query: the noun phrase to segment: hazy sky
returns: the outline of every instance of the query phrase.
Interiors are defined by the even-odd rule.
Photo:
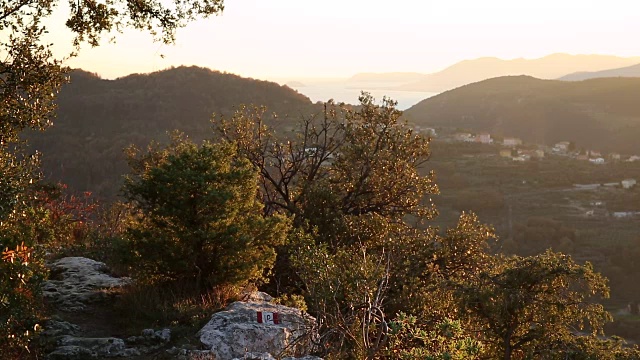
[[[109,79],[135,72],[149,72],[180,65],[196,65],[261,79],[290,79],[312,77],[347,77],[359,72],[413,71],[426,73],[439,70],[460,60],[491,56],[509,59],[521,57],[535,58],[558,52],[574,54],[607,54],[625,56],[640,56],[640,44],[637,38],[640,34],[640,1],[632,0],[398,0],[391,1],[365,0],[226,0],[224,14],[195,23],[178,32],[177,45],[169,46],[151,42],[150,36],[130,31],[119,36],[116,44],[83,49],[79,57],[66,64],[95,72]],[[53,19],[52,39],[61,54],[68,50],[69,39],[61,25],[64,21]]]

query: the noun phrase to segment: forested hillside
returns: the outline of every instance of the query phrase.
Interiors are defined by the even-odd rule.
[[[528,142],[543,144],[552,144],[559,141],[574,141],[579,148],[590,148],[603,151],[613,151],[632,154],[640,151],[636,141],[640,136],[640,105],[637,94],[640,94],[640,78],[606,78],[575,82],[567,82],[552,80],[542,80],[526,76],[511,76],[491,79],[458,88],[422,101],[406,111],[405,115],[410,122],[428,126],[442,126],[488,132],[496,135],[517,136]]]
[[[276,113],[280,115],[277,121],[279,125],[287,124],[287,114],[298,120],[300,115],[314,112],[314,106],[308,98],[287,87],[270,82],[250,79],[196,67],[179,67],[149,74],[136,74],[114,80],[104,80],[88,72],[76,70],[71,73],[71,82],[63,87],[58,100],[58,116],[53,127],[46,132],[38,132],[29,135],[32,147],[44,153],[43,162],[43,172],[48,179],[69,184],[71,188],[81,191],[89,190],[102,197],[112,197],[116,195],[121,184],[121,177],[128,169],[122,149],[132,144],[145,147],[151,140],[164,142],[168,139],[167,132],[177,129],[194,139],[199,140],[212,134],[210,120],[213,113],[229,115],[241,104],[258,104],[267,106],[267,114]]]

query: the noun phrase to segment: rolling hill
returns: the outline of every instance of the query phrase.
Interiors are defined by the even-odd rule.
[[[424,100],[404,112],[410,122],[428,126],[438,126],[470,129],[476,131],[486,131],[496,135],[515,136],[532,143],[549,144],[564,140],[576,142],[578,147],[632,154],[640,153],[640,96],[640,78],[606,78],[572,82],[538,79],[526,76],[510,76],[491,79],[461,87]]]
[[[593,72],[578,72],[567,75],[560,78],[557,80],[570,81],[579,81],[596,78],[613,77],[640,77],[640,64],[636,64],[631,66],[620,68],[606,70]]]
[[[628,66],[640,63],[640,57],[625,58],[605,55],[581,55],[553,54],[537,59],[521,59],[505,60],[493,57],[487,57],[459,62],[439,72],[415,77],[411,81],[407,80],[405,84],[398,86],[394,90],[434,92],[439,92],[448,90],[471,83],[491,78],[512,75],[527,75],[545,79],[555,79],[570,73],[581,71],[597,71]]]
[[[176,129],[182,131],[195,140],[212,137],[213,133],[210,120],[213,113],[230,115],[239,104],[266,105],[268,113],[289,114],[296,119],[303,113],[315,112],[315,107],[308,98],[287,87],[270,82],[249,79],[196,67],[179,67],[148,74],[136,74],[113,80],[104,80],[93,74],[79,70],[71,72],[71,83],[64,86],[58,98],[58,115],[53,127],[44,132],[26,134],[32,147],[43,152],[43,172],[49,180],[66,182],[73,189],[80,191],[92,191],[101,197],[112,198],[117,194],[121,183],[121,176],[129,170],[122,150],[131,144],[146,146],[151,140],[168,141],[167,132]]]

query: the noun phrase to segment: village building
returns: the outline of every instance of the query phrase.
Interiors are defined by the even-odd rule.
[[[503,140],[503,146],[513,147],[517,146],[522,145],[522,140],[518,138],[509,137],[505,137]]]
[[[629,189],[635,186],[636,184],[636,180],[634,179],[626,179],[621,181],[621,184],[624,189]]]
[[[459,141],[473,141],[473,136],[469,133],[457,133],[455,134],[454,135],[454,140]]]
[[[481,133],[476,135],[475,140],[477,142],[485,144],[489,144],[493,143],[493,139],[491,139],[491,135],[487,133]]]
[[[570,143],[569,141],[564,141],[557,143],[554,145],[552,150],[555,152],[560,153],[566,153],[569,151]]]

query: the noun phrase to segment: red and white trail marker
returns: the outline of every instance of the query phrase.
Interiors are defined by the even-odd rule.
[[[280,314],[271,312],[264,312],[258,311],[257,314],[257,321],[258,323],[271,324],[279,324],[281,323]]]

